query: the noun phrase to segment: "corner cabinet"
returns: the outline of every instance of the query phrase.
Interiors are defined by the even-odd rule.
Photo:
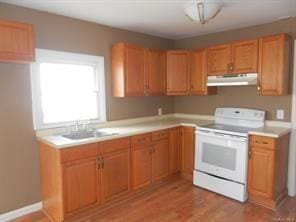
[[[34,30],[33,25],[16,22],[10,21],[0,20],[0,61],[6,62],[25,63],[29,63],[35,61],[35,47]]]
[[[259,95],[284,95],[288,93],[289,87],[290,64],[291,56],[291,41],[290,37],[285,34],[276,35],[260,38],[259,43],[259,73],[258,89]]]
[[[190,94],[193,95],[212,95],[217,94],[217,87],[207,87],[207,49],[195,49],[197,50],[193,50],[190,54],[190,83],[191,81],[190,90]]]
[[[272,138],[268,137],[251,135],[249,139],[249,143],[250,145],[249,150],[248,173],[248,187],[249,201],[254,202],[269,208],[274,209],[282,202],[285,198],[287,194],[287,178],[288,160],[289,138],[289,133],[278,138]]]
[[[167,95],[189,95],[190,91],[190,53],[189,51],[179,50],[170,50],[172,51],[167,51],[166,58],[167,56],[166,68],[167,74],[166,72],[167,80]]]

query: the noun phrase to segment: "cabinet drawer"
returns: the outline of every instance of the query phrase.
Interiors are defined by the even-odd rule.
[[[131,137],[131,144],[132,146],[136,146],[146,144],[151,142],[151,133],[147,133],[147,134],[136,135],[136,136]]]
[[[152,141],[155,141],[168,138],[168,130],[160,130],[162,131],[153,132],[152,135]]]
[[[124,149],[130,148],[130,137],[126,137],[122,138],[116,139],[105,141],[104,141],[100,143],[101,153],[104,154],[112,152],[117,151]]]
[[[255,136],[250,136],[250,145],[252,146],[266,148],[271,149],[275,149],[275,139],[270,137],[258,136],[253,135]]]
[[[77,146],[69,148],[65,148],[60,150],[60,161],[62,162],[66,162],[70,161],[77,160],[90,157],[99,155],[100,152],[99,145],[98,143],[91,143],[93,144],[89,144]]]

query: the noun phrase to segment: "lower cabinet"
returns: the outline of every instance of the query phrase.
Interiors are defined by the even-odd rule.
[[[181,169],[182,175],[192,181],[193,180],[194,160],[195,140],[195,129],[196,128],[192,127],[183,126],[181,128]]]
[[[154,132],[151,134],[144,134],[131,137],[132,145],[131,149],[132,155],[132,189],[135,190],[145,187],[153,183],[161,180],[169,176],[169,157],[168,134],[168,130],[163,130],[161,131]]]
[[[286,197],[287,193],[287,175],[289,140],[289,134],[287,134],[278,138],[274,138],[261,136],[255,136],[251,135],[249,141],[250,146],[249,149],[248,174],[248,187],[249,201],[254,202],[269,208],[275,209],[282,201]]]
[[[130,149],[128,148],[118,152],[114,152],[102,155],[101,160],[101,179],[102,203],[112,199],[129,192],[130,190]]]
[[[97,171],[97,158],[91,158],[93,159],[72,162],[63,165],[64,197],[64,201],[65,209],[66,213],[70,213],[76,210],[90,205],[95,204],[100,202],[99,192],[100,188],[100,177]]]
[[[180,131],[180,127],[177,127],[169,129],[169,174],[171,175],[179,172],[181,167],[181,151],[180,147],[181,143]]]

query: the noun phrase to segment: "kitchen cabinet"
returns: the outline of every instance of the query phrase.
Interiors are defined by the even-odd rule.
[[[138,96],[145,96],[145,90],[144,86],[145,82],[145,47],[138,46],[122,43],[118,43],[113,45],[111,49],[111,62],[112,84],[112,95],[115,97]]]
[[[151,153],[151,135],[149,134],[145,134],[141,135],[133,136],[131,140],[132,141],[131,150],[132,154],[131,158],[132,166],[132,190],[136,190],[140,188],[145,187],[151,184],[152,183],[151,179],[152,173],[151,169],[152,165],[151,158],[152,158]]]
[[[166,69],[167,73],[167,95],[188,95],[190,91],[190,55],[189,51],[179,50],[169,50],[171,51],[167,51],[167,61],[166,65],[167,65]]]
[[[207,49],[194,49],[190,54],[190,84],[191,82],[190,90],[190,94],[195,95],[209,95],[216,94],[217,92],[217,87],[207,87]]]
[[[165,57],[165,52],[161,50],[153,49],[146,49],[146,64],[145,85],[145,91],[146,95],[165,95],[166,91],[165,66],[166,67],[165,62],[166,64]]]
[[[195,140],[195,129],[194,127],[190,127],[184,126],[182,127],[181,128],[181,172],[184,177],[187,178],[192,181],[192,176],[194,168],[194,160]]]
[[[63,179],[64,183],[65,203],[65,209],[66,213],[70,213],[76,210],[81,209],[87,206],[94,204],[99,203],[100,199],[99,195],[100,183],[100,178],[97,173],[97,159],[95,158],[90,159],[68,163],[63,166]]]
[[[35,59],[35,49],[34,30],[33,25],[16,22],[10,21],[0,20],[0,61],[6,62],[27,63],[33,62]]]
[[[159,181],[169,176],[169,151],[168,130],[162,130],[164,131],[160,131],[152,133],[152,181],[155,182]]]
[[[240,73],[257,73],[258,71],[258,39],[254,39],[252,40],[238,41],[231,44],[231,60],[230,69],[231,73],[239,74]]]
[[[224,45],[213,46],[208,48],[207,69],[207,75],[221,75],[228,74],[230,70],[231,56],[231,45],[229,44],[222,44]]]
[[[253,202],[258,203],[265,206],[269,208],[275,209],[283,200],[286,196],[287,192],[287,175],[289,140],[289,134],[284,135],[279,138],[272,138],[268,137],[251,135],[249,139],[249,145],[250,143],[249,151],[248,174],[248,186],[249,200]]]
[[[169,129],[169,174],[175,174],[179,172],[181,167],[181,142],[180,127],[177,127]]]
[[[235,42],[231,44],[226,44],[210,47],[208,49],[208,67],[207,75],[219,75],[232,74],[249,73],[253,73],[258,71],[258,39],[248,40]]]
[[[130,191],[130,151],[129,147],[125,147],[123,150],[117,151],[105,154],[102,155],[100,160],[101,162],[101,173],[102,201],[105,202],[127,193]]]
[[[284,34],[269,36],[260,38],[259,43],[259,61],[258,84],[258,91],[259,95],[284,95],[288,93],[289,85],[289,81],[290,65],[291,57],[290,53],[291,47],[291,41],[290,37]]]
[[[169,174],[168,134],[167,130],[159,131],[151,133],[134,136],[131,138],[132,144],[132,183],[133,191],[147,186],[162,179],[166,178]]]

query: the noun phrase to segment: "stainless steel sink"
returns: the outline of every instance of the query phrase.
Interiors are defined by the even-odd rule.
[[[63,135],[61,136],[66,138],[68,139],[75,140],[77,140],[91,138],[95,138],[109,136],[116,135],[119,133],[112,133],[98,130],[95,130],[91,131],[80,131],[69,134]]]

